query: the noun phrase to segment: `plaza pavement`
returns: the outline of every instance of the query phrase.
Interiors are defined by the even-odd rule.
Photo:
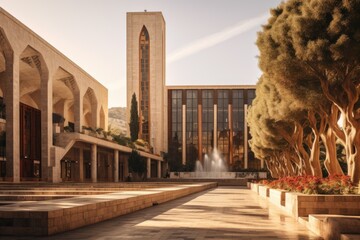
[[[218,188],[195,194],[173,201],[148,208],[140,211],[103,222],[49,237],[43,237],[39,239],[97,239],[101,240],[122,239],[162,239],[160,240],[175,239],[191,240],[200,239],[243,239],[321,239],[309,231],[303,226],[298,223],[291,217],[284,214],[276,207],[261,199],[251,191],[242,187],[218,187]],[[31,239],[24,237],[5,237],[2,239]]]

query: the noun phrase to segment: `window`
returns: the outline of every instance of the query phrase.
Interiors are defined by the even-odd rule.
[[[149,39],[149,35],[147,30],[145,26],[144,26],[141,32],[140,37],[139,45],[140,45],[140,84],[140,115],[140,132],[143,139],[149,142],[150,140],[149,118],[150,112],[149,97],[149,85],[150,87],[149,76],[149,45],[150,47]]]

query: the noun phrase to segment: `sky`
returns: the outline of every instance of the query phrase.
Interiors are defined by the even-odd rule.
[[[0,0],[0,6],[35,32],[109,89],[109,107],[126,107],[126,12],[162,11],[166,24],[166,85],[255,85],[261,75],[257,58],[259,54],[256,44],[257,34],[270,16],[269,10],[280,4],[282,0]]]

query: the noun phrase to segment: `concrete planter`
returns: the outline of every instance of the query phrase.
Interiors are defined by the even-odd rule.
[[[263,197],[264,198],[268,198],[269,196],[269,187],[268,187],[264,185],[259,185],[258,189],[259,188],[258,192],[259,196]]]
[[[301,217],[308,217],[309,214],[328,214],[351,215],[355,215],[360,216],[360,195],[308,195],[296,193],[286,192],[285,195],[285,208],[287,212],[296,218]]]
[[[251,183],[250,185],[250,189],[256,193],[258,194],[259,192],[259,188],[258,190],[259,184],[255,183]]]
[[[279,207],[281,207],[285,206],[285,195],[286,191],[277,189],[269,189],[269,201]]]

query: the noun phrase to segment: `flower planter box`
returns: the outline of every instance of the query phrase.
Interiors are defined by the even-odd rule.
[[[259,184],[255,183],[251,183],[250,185],[250,189],[256,193],[258,194],[259,193],[258,186],[259,188]]]
[[[360,195],[308,195],[296,193],[286,192],[285,195],[285,208],[287,212],[296,218],[301,217],[308,217],[309,214],[330,214],[349,215],[353,215],[360,216]]]
[[[264,185],[259,185],[258,190],[259,188],[258,192],[259,196],[263,197],[264,198],[270,197],[269,196],[269,187],[268,187]]]
[[[269,189],[269,198],[270,202],[274,204],[279,207],[284,207],[285,205],[285,195],[286,191],[277,189]]]

